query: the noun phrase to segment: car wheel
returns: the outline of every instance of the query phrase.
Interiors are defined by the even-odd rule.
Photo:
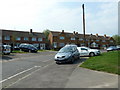
[[[78,61],[80,58],[80,56],[78,56]]]
[[[74,62],[74,58],[73,56],[70,62],[72,65]]]
[[[89,57],[95,56],[95,55],[92,51],[89,56],[91,56]]]
[[[32,50],[28,50],[29,54],[31,51]]]
[[[60,65],[59,61],[58,63],[57,61],[56,64]]]

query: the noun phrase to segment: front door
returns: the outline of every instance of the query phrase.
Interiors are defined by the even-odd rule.
[[[45,44],[40,44],[40,49],[45,49]]]

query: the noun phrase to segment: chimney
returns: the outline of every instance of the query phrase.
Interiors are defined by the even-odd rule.
[[[32,29],[30,29],[30,33],[32,33]]]
[[[96,35],[98,38],[98,33]]]
[[[75,31],[72,33],[75,34]]]
[[[104,34],[104,37],[106,37],[106,34]]]
[[[64,30],[62,30],[62,33],[64,33]]]

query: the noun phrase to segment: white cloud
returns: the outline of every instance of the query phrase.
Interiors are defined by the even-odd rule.
[[[82,10],[81,6],[76,8],[72,8],[72,9],[68,7],[59,7],[59,2],[56,2],[56,0],[50,0],[52,1],[46,0],[7,0],[3,0],[1,4],[0,2],[0,9],[1,13],[0,18],[0,27],[7,29],[13,29],[15,28],[21,30],[28,30],[32,27],[34,31],[41,31],[47,28],[53,30],[60,30],[64,29],[64,30],[69,32],[73,32],[73,30],[77,31],[80,33],[82,33]],[[108,35],[112,35],[117,33],[118,26],[117,25],[118,22],[116,21],[118,20],[117,15],[117,3],[105,3],[103,4],[99,4],[99,10],[94,12],[90,12],[89,8],[85,8],[87,9],[86,16],[86,33],[91,33],[95,34],[98,33],[103,35],[104,33]]]
[[[86,26],[89,34],[90,32],[93,33],[98,33],[102,34],[113,35],[118,33],[118,15],[117,11],[118,13],[118,8],[117,3],[105,3],[107,4],[102,4],[100,7],[101,10],[96,13],[97,14],[91,13],[89,12],[87,16],[87,23],[86,21],[87,25],[88,26]]]
[[[45,10],[51,7],[55,4],[54,0],[52,0],[50,3],[49,0],[3,0],[0,4],[0,9],[1,13],[0,18],[0,24],[4,27],[29,27],[29,28],[33,26],[32,24],[34,24],[38,18],[40,16],[37,16],[44,12],[44,10]]]

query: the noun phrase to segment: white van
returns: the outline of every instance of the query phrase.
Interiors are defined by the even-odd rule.
[[[2,45],[2,53],[5,54],[10,54],[11,52],[11,46],[9,45]]]

